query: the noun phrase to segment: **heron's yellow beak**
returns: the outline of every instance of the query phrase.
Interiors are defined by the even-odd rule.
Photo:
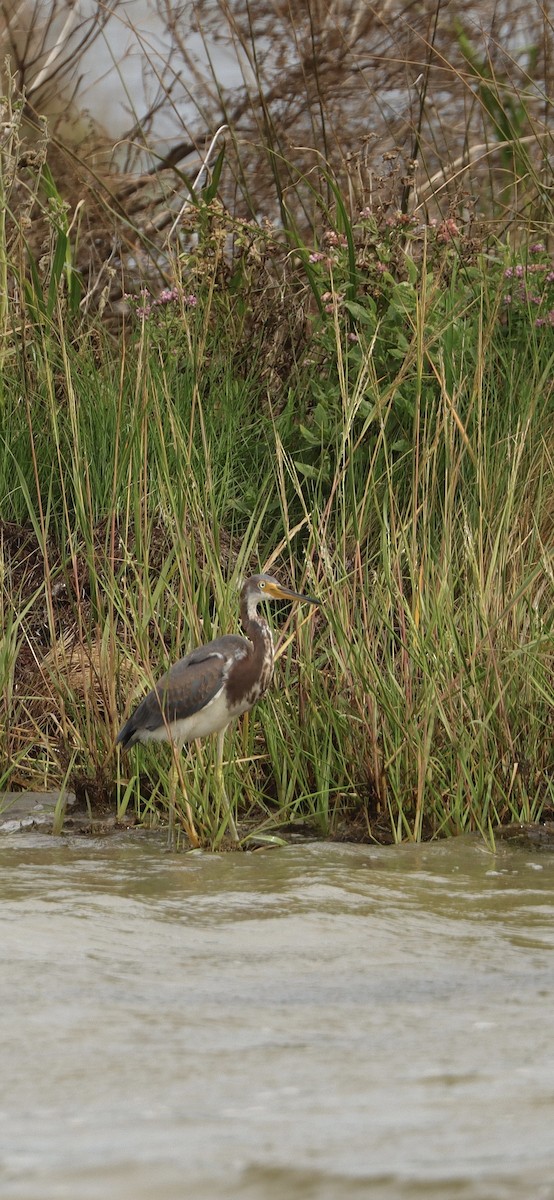
[[[285,586],[273,583],[266,583],[265,595],[280,600],[292,600],[308,602],[313,605],[320,606],[321,602],[312,596],[301,594],[294,591]]]

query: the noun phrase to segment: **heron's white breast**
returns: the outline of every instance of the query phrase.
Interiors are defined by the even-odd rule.
[[[145,730],[141,732],[141,741],[167,741],[171,739],[177,743],[185,743],[221,730],[243,709],[230,713],[225,699],[224,684],[211,700],[200,710],[186,718],[162,725],[151,731]]]

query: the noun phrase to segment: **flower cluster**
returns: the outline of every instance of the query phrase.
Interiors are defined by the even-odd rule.
[[[152,296],[148,289],[143,286],[138,294],[124,294],[124,298],[128,303],[137,318],[141,320],[147,320],[155,310],[171,305],[182,305],[187,308],[195,308],[199,300],[195,294],[184,294],[180,288],[175,287],[162,289],[157,297]]]
[[[345,235],[332,230],[327,230],[324,235],[324,240],[330,247],[346,247],[348,243]]]
[[[384,305],[390,300],[391,288],[410,279],[407,261],[417,270],[423,259],[422,246],[425,246],[425,261],[431,270],[436,260],[443,272],[445,258],[464,255],[468,258],[475,254],[475,245],[452,216],[422,221],[421,215],[404,213],[399,210],[382,211],[366,206],[361,208],[352,224],[350,240],[344,232],[329,228],[322,233],[320,246],[314,247],[308,254],[308,263],[316,269],[313,277],[319,281],[322,310],[330,316],[343,307],[346,288],[352,277],[352,263],[346,259],[345,250],[354,250],[359,286],[358,300],[366,293]]]
[[[505,269],[504,278],[510,281],[510,289],[504,296],[504,304],[510,312],[528,316],[530,310],[535,312],[533,322],[536,327],[550,326],[554,328],[554,261],[547,253],[544,243],[538,242],[528,246],[528,253],[535,260],[519,262]]]

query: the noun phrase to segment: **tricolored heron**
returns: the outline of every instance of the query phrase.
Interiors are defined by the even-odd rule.
[[[274,664],[273,638],[266,621],[257,610],[263,600],[293,600],[318,605],[319,601],[310,596],[300,594],[281,584],[271,575],[259,574],[248,578],[242,588],[240,599],[240,621],[247,636],[225,635],[195,649],[171,667],[141,702],[119,732],[116,743],[128,749],[138,742],[169,741],[179,746],[212,733],[218,732],[217,771],[232,836],[239,839],[222,782],[223,743],[225,730],[231,721],[250,709],[266,692],[272,679]]]

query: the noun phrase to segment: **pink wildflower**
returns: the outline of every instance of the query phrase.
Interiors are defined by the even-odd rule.
[[[178,289],[175,287],[163,289],[155,302],[155,303],[159,305],[167,304],[177,300],[178,298]]]
[[[332,230],[327,230],[324,235],[324,240],[328,245],[345,247],[347,244],[347,240],[344,234],[338,234]]]
[[[461,233],[456,223],[452,218],[449,218],[444,220],[438,228],[437,233],[437,241],[444,243],[447,243]]]

